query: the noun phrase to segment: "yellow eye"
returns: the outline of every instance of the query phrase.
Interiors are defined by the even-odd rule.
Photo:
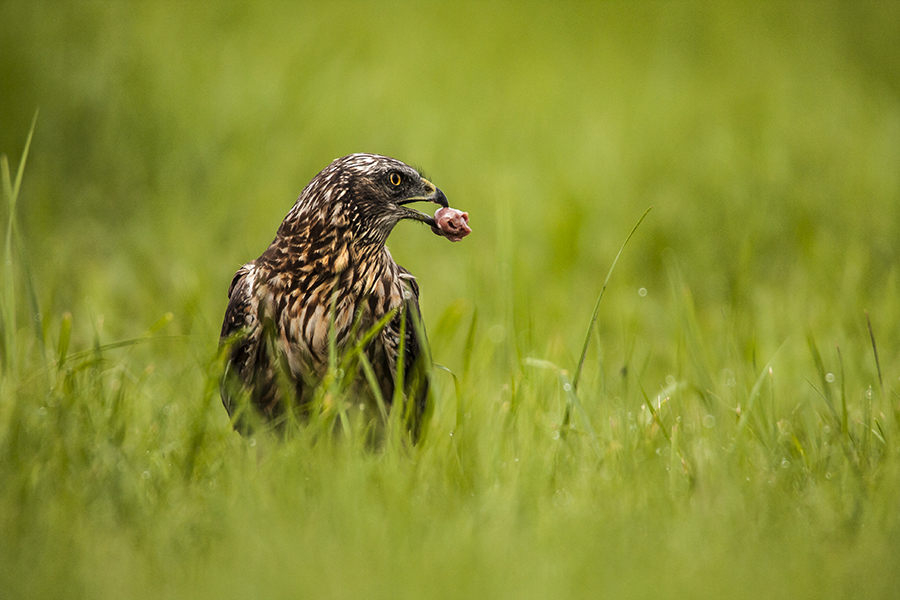
[[[402,180],[400,174],[395,172],[390,174],[390,180],[391,184],[395,186],[399,186],[400,185]]]

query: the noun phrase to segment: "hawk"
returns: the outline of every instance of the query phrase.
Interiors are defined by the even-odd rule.
[[[327,372],[347,380],[350,391],[389,406],[394,397],[406,397],[405,421],[414,441],[418,438],[427,403],[430,360],[418,301],[419,290],[415,277],[394,261],[385,243],[394,226],[405,218],[429,224],[434,232],[456,242],[470,232],[467,214],[449,207],[445,194],[408,164],[385,156],[359,153],[336,159],[310,181],[279,227],[274,240],[260,257],[243,265],[232,279],[220,341],[227,349],[227,360],[221,387],[222,400],[237,430],[247,432],[252,426],[252,412],[277,426],[290,417],[291,410],[307,411]],[[434,218],[407,206],[415,202],[431,202],[440,206]],[[354,347],[356,360],[344,361]],[[336,360],[348,369],[335,370]]]

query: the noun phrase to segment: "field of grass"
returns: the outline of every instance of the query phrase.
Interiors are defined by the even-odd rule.
[[[0,1],[0,153],[4,154],[0,307],[0,598],[900,598],[900,3],[427,3],[164,3],[44,2]],[[234,434],[218,396],[217,337],[233,272],[263,251],[302,187],[335,157],[358,151],[385,153],[419,166],[471,220],[473,235],[452,245],[414,223],[401,223],[388,241],[395,259],[417,275],[434,359],[434,419],[416,448],[394,438],[377,451],[366,449],[361,430],[328,436],[334,413],[282,436]],[[577,367],[595,303],[618,249],[650,205],[609,279],[582,371]]]

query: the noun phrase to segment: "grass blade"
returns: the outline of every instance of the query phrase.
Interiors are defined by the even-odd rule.
[[[388,421],[388,414],[381,389],[373,368],[367,356],[364,352],[359,352],[359,361],[376,403],[380,415],[385,425]]]
[[[875,337],[873,331],[871,322],[868,311],[864,311],[874,355],[880,387],[883,395],[883,388],[884,388],[881,368]]]
[[[3,341],[3,364],[5,372],[14,374],[17,370],[16,365],[17,350],[16,345],[16,318],[15,291],[12,254],[12,238],[13,221],[15,217],[15,198],[12,192],[9,165],[6,155],[1,155],[0,160],[0,175],[2,175],[2,185],[9,208],[9,215],[4,246],[3,266],[4,278],[2,309]]]
[[[467,380],[470,368],[475,342],[475,338],[477,330],[478,318],[478,313],[477,308],[473,311],[472,319],[467,333],[463,356],[463,367],[462,376],[463,382]]]
[[[60,332],[58,344],[57,359],[57,366],[61,369],[66,359],[71,336],[72,320],[72,314],[67,312],[63,316],[62,322],[60,328]]]
[[[659,427],[663,435],[670,443],[672,442],[671,438],[664,425],[659,415],[645,391],[639,382],[639,388],[652,417]]]
[[[821,355],[819,352],[811,330],[809,330],[807,336],[808,343],[815,365],[817,372],[819,375],[822,387],[822,395],[833,415],[838,416],[835,409],[831,389],[827,379],[827,375]]]
[[[748,396],[746,408],[742,412],[737,425],[738,431],[742,431],[746,425],[748,419],[757,400],[760,395],[765,378],[769,373],[773,362],[780,350],[784,347],[785,341],[775,352],[770,360],[766,363],[756,381],[752,387]]]
[[[612,274],[619,259],[625,247],[642,222],[653,207],[649,206],[639,219],[621,246],[608,272],[595,305],[592,316],[586,335],[579,361],[572,380],[572,385],[573,391],[577,391],[577,389],[590,341],[599,313],[600,304]]]
[[[26,141],[22,157],[17,171],[16,180],[12,192],[12,196],[13,202],[17,198],[23,177],[24,169],[28,155],[39,112],[39,109],[35,111]]]
[[[846,396],[845,373],[843,360],[839,345],[836,346],[841,372],[841,384],[840,388],[841,396],[841,433],[846,436],[849,432],[848,427],[848,416]]]
[[[3,257],[5,276],[5,282],[2,315],[4,338],[3,353],[6,371],[13,373],[17,372],[16,323],[15,278],[13,271],[13,259],[12,252],[16,218],[16,206],[19,192],[38,114],[36,110],[18,167],[14,184],[12,180],[7,155],[0,156],[0,176],[2,180],[3,191],[7,201],[9,214],[7,223]]]

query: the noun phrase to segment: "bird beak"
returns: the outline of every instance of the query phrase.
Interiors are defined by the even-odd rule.
[[[399,205],[403,205],[414,202],[423,201],[433,202],[445,208],[449,206],[447,199],[444,193],[432,183],[425,179],[421,179],[426,189],[427,194],[411,197],[397,203]]]
[[[423,180],[423,182],[427,188],[431,190],[430,194],[423,198],[428,201],[433,202],[445,208],[449,207],[448,200],[443,192],[428,180]]]
[[[424,178],[421,182],[425,185],[426,194],[408,198],[397,203],[399,205],[403,205],[415,202],[423,201],[432,202],[446,208],[449,206],[448,201],[444,193],[432,183]],[[432,216],[430,216],[413,209],[405,209],[405,217],[424,222],[433,227],[437,226]]]

